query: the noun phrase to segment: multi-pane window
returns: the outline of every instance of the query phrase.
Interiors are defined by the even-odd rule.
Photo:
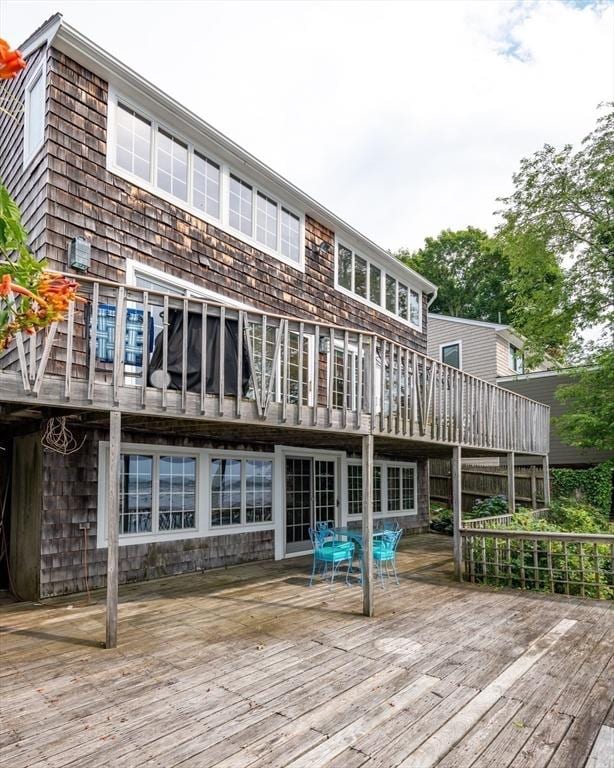
[[[302,218],[265,190],[234,173],[232,165],[214,160],[189,141],[162,125],[155,119],[115,98],[111,116],[113,122],[109,147],[111,163],[115,168],[143,180],[145,186],[183,203],[191,212],[209,217],[239,233],[254,244],[260,244],[275,256],[301,268],[303,261],[301,249],[304,223]],[[26,91],[26,132],[24,144],[26,159],[29,146],[42,141],[44,122],[44,78],[41,71]]]
[[[138,114],[130,108],[120,103],[117,106],[116,135],[116,164],[121,168],[147,181],[150,181],[151,157],[151,143],[152,139],[151,122]]]
[[[338,281],[339,285],[348,290],[352,290],[352,282],[353,256],[352,251],[340,245],[338,249]]]
[[[196,511],[196,458],[177,455],[159,457],[159,501],[158,526],[160,531],[195,528]]]
[[[410,290],[410,302],[409,309],[410,313],[409,318],[411,323],[416,326],[421,326],[420,317],[420,294],[414,290]]]
[[[122,455],[120,462],[120,511],[119,515],[120,533],[125,534],[148,532],[152,532],[153,516],[153,457],[149,455]]]
[[[229,222],[231,226],[245,234],[250,236],[252,235],[253,199],[252,187],[248,184],[231,174],[230,179],[229,204]]]
[[[362,466],[359,464],[348,464],[348,515],[358,515],[362,514]]]
[[[212,458],[210,466],[211,478],[211,527],[217,527],[272,521],[272,461],[256,459]]]
[[[416,512],[415,495],[415,485],[416,481],[414,465],[379,462],[374,465],[373,472],[373,511],[377,516],[412,514]],[[349,516],[358,516],[362,514],[362,464],[355,462],[349,462],[347,470],[348,507],[347,511]],[[386,488],[383,494],[383,483]]]
[[[355,253],[354,258],[354,291],[360,298],[367,298],[367,261]]]
[[[219,218],[220,210],[220,166],[199,153],[194,151],[193,160],[193,203],[195,207],[207,213],[215,218]]]
[[[25,98],[25,123],[24,154],[27,161],[34,154],[43,143],[44,135],[45,86],[44,69],[41,67],[26,87]]]
[[[245,479],[245,499],[246,523],[260,523],[272,520],[272,462],[267,460],[255,460],[249,459],[244,461]]]
[[[120,534],[135,534],[176,531],[196,528],[196,457],[180,455],[133,454],[127,453],[121,455],[120,518]]]
[[[509,365],[512,370],[519,374],[524,373],[524,360],[522,351],[514,345],[510,343],[509,348]]]
[[[361,299],[384,309],[389,312],[416,326],[420,327],[420,294],[399,281],[392,275],[387,273],[364,257],[341,244],[337,246],[337,264],[336,283],[338,287],[350,292]]]
[[[289,211],[282,207],[281,216],[281,253],[293,262],[300,263],[300,219]]]
[[[369,277],[370,281],[369,288],[369,297],[370,301],[381,306],[381,270],[376,266],[371,264],[369,269],[370,273]]]
[[[356,348],[349,349],[347,355],[347,363],[345,363],[345,352],[343,348],[335,347],[333,362],[333,408],[344,408],[344,388],[346,393],[345,402],[345,408],[352,410],[358,407],[358,354]],[[363,360],[362,396],[364,403],[366,396],[366,383],[367,379]]]
[[[385,284],[385,306],[388,311],[396,314],[397,310],[397,282],[395,278],[387,274]]]
[[[159,188],[182,200],[187,201],[187,163],[188,153],[187,146],[159,128],[157,142],[157,184]]]
[[[278,249],[277,248],[278,205],[272,200],[258,191],[257,199],[256,238],[259,242],[274,250]]]
[[[387,511],[394,512],[400,511],[401,507],[401,484],[400,486],[401,472],[400,467],[395,466],[387,467]]]

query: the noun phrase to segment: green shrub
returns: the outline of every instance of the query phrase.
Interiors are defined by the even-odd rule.
[[[473,519],[483,517],[496,516],[508,513],[508,501],[505,495],[501,494],[485,499],[477,499],[474,504],[472,509],[463,515],[467,519]]]
[[[583,470],[565,469],[551,469],[552,493],[553,497],[566,499],[580,496],[590,505],[599,509],[604,515],[609,516],[611,506],[613,483],[614,461],[610,460],[590,469]]]
[[[449,535],[453,535],[453,512],[450,508],[437,504],[431,504],[430,511],[430,529],[435,532]]]

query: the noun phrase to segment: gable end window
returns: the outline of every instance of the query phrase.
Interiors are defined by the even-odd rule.
[[[523,354],[521,349],[510,343],[509,348],[509,366],[515,373],[520,374],[524,374],[524,359]]]
[[[24,164],[29,161],[43,144],[44,138],[45,106],[45,70],[42,64],[31,78],[25,89],[25,95],[24,146]]]
[[[400,319],[421,330],[421,294],[364,257],[343,244],[338,243],[335,282],[337,288],[349,293],[364,302]]]
[[[107,168],[194,215],[211,222],[248,244],[300,270],[304,270],[304,218],[281,199],[243,176],[243,172],[235,173],[232,158],[227,164],[223,159],[170,129],[137,105],[118,95],[111,88],[109,100],[109,133]]]
[[[456,342],[440,345],[440,358],[442,363],[460,369],[461,367],[461,343],[460,342]]]

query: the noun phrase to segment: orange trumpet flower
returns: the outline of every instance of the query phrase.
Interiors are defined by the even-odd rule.
[[[19,50],[12,50],[7,42],[0,38],[0,80],[7,79],[11,79],[15,77],[26,67],[26,63]]]

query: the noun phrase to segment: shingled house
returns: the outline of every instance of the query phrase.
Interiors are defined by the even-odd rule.
[[[523,452],[540,460],[548,453],[548,408],[427,357],[427,308],[437,288],[55,15],[21,46],[29,66],[10,86],[26,109],[17,119],[1,117],[1,176],[23,211],[33,252],[57,270],[77,276],[87,303],[74,306],[64,322],[33,339],[19,339],[3,356],[0,373],[4,449],[11,462],[10,561],[14,583],[22,597],[36,598],[85,589],[104,585],[106,578],[136,580],[264,558],[282,558],[309,551],[308,528],[317,520],[359,524],[364,508],[377,519],[394,518],[410,533],[428,526],[428,457]],[[41,436],[50,419],[64,418],[78,449],[67,456],[41,447]],[[108,561],[108,544],[120,554]]]

